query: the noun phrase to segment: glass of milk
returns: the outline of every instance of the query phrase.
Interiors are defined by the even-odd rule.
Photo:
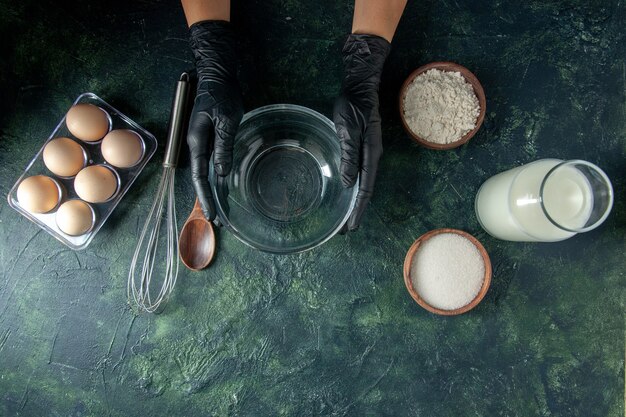
[[[582,160],[542,159],[498,174],[488,179],[478,191],[475,202],[475,209],[480,224],[488,233],[497,238],[510,241],[545,242],[553,242],[567,239],[578,233],[589,231],[599,226],[609,216],[613,203],[613,190],[610,180],[602,170],[593,164]]]

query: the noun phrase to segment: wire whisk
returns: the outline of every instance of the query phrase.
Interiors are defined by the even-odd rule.
[[[130,266],[127,285],[127,291],[128,301],[135,304],[140,311],[153,313],[158,311],[162,304],[168,299],[174,288],[177,279],[179,267],[178,242],[177,224],[174,191],[175,171],[183,132],[185,109],[189,87],[189,77],[188,73],[183,73],[177,83],[176,91],[171,111],[170,124],[162,174],[156,195],[141,233]],[[162,282],[158,291],[155,296],[153,277],[154,271],[159,269],[159,264],[163,258],[160,257],[159,236],[164,222],[166,231],[165,266]],[[143,254],[143,261],[138,269],[138,262]]]

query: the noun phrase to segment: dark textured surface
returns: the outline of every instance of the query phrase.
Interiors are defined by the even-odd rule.
[[[620,416],[624,415],[625,200],[626,113],[625,6],[622,1],[410,1],[397,34],[383,79],[381,103],[385,149],[375,195],[358,233],[336,238],[315,250],[296,256],[269,256],[249,249],[226,233],[218,232],[219,248],[213,265],[201,274],[181,270],[174,298],[161,316],[135,316],[127,307],[125,289],[130,256],[159,176],[164,145],[88,249],[77,253],[67,249],[3,203],[0,209],[0,416],[120,416],[173,415],[308,416]],[[86,90],[95,92],[163,140],[175,79],[191,62],[183,17],[178,2],[14,2],[0,0],[0,192],[5,195],[75,97]],[[305,105],[329,115],[341,76],[340,48],[351,21],[351,2],[255,1],[236,5],[234,19],[242,38],[242,82],[247,110],[277,101]],[[557,244],[506,243],[482,233],[473,213],[473,198],[481,182],[497,172],[543,157],[582,158],[599,164],[615,182],[616,202],[612,215],[600,229]],[[396,108],[396,93],[406,74],[424,62],[454,59],[472,70],[483,83],[489,103],[485,125],[468,145],[451,152],[428,151],[414,146],[402,130]],[[458,227],[478,236],[494,262],[493,284],[484,301],[472,312],[456,318],[435,317],[415,305],[403,286],[402,265],[405,252],[417,236],[436,227]],[[179,216],[184,218],[194,203],[187,166],[178,171],[176,188]]]

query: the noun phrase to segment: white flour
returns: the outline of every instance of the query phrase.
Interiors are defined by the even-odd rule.
[[[415,78],[408,86],[404,100],[404,117],[411,131],[423,139],[438,144],[445,144],[457,141],[474,128],[480,112],[479,102],[472,87],[459,72],[448,72],[435,69],[431,69]]]

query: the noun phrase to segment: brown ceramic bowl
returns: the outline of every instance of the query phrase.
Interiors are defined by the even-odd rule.
[[[471,235],[461,230],[448,228],[442,228],[430,231],[419,237],[412,245],[409,249],[406,255],[404,265],[404,280],[408,291],[412,297],[420,306],[429,311],[436,314],[448,316],[461,314],[470,310],[480,303],[489,288],[491,282],[492,270],[490,259],[487,252],[481,243]],[[446,233],[454,233],[466,238],[476,246],[482,256],[485,267],[485,272],[483,284],[477,295],[469,304],[454,310],[445,310],[436,308],[427,303],[418,293],[414,288],[410,275],[413,258],[422,244],[429,239],[437,235]]]
[[[486,100],[484,90],[475,75],[466,68],[458,64],[451,62],[433,62],[420,67],[411,73],[402,85],[399,96],[399,101],[400,117],[403,125],[407,133],[411,136],[414,141],[427,148],[437,150],[445,150],[458,147],[466,143],[474,136],[481,126],[483,122],[486,110]],[[456,141],[448,144],[439,144],[427,141],[416,134],[409,128],[404,116],[404,100],[408,86],[416,77],[431,69],[437,69],[442,71],[455,72],[459,72],[472,86],[479,102],[480,112],[476,122],[475,128]]]

